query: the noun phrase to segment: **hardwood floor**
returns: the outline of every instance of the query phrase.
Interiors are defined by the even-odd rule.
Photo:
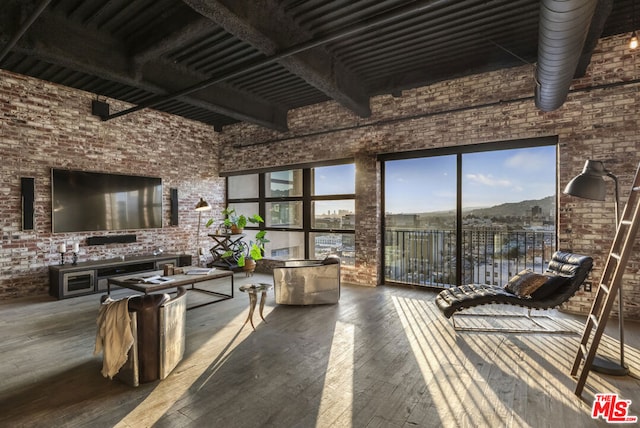
[[[271,291],[265,309],[266,324],[255,314],[256,331],[244,322],[248,313],[248,297],[236,287],[248,282],[271,282],[271,277],[258,275],[250,279],[237,274],[235,299],[187,311],[185,357],[167,379],[133,387],[101,377],[102,356],[93,356],[99,295],[57,301],[46,297],[0,302],[0,426],[71,427],[431,427],[486,426],[539,427],[552,426],[583,427],[608,425],[603,419],[593,420],[590,412],[595,392],[613,392],[630,401],[630,415],[640,415],[640,330],[637,323],[626,322],[626,359],[631,368],[631,376],[616,377],[590,373],[582,400],[574,395],[575,381],[569,374],[580,335],[521,334],[454,332],[450,322],[438,312],[433,301],[436,293],[408,288],[388,287],[371,288],[343,285],[340,304],[310,307],[276,306]],[[617,357],[616,322],[611,320],[611,332],[600,345],[600,353]],[[565,325],[581,332],[582,319],[558,313]],[[487,311],[518,309],[492,306],[482,308]],[[189,291],[189,305],[202,295]]]

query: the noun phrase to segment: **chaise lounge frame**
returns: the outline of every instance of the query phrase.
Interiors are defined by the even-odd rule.
[[[446,318],[451,318],[453,326],[456,331],[473,331],[519,333],[578,333],[565,328],[554,319],[546,315],[532,315],[531,311],[535,309],[546,310],[554,308],[568,301],[579,289],[587,277],[593,266],[593,259],[587,256],[560,251],[556,251],[551,258],[546,273],[552,275],[567,277],[568,281],[547,297],[539,299],[520,297],[510,292],[501,286],[481,284],[471,284],[454,287],[443,290],[436,296],[436,305]],[[454,315],[473,317],[525,317],[542,328],[542,330],[503,328],[485,328],[467,327],[456,324]],[[498,313],[485,314],[473,313],[460,314],[459,312],[466,309],[487,304],[504,304],[524,307],[528,309],[527,315]],[[536,320],[544,318],[555,324],[558,328],[552,329]]]

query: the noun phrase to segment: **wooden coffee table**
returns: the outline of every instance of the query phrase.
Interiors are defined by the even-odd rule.
[[[113,278],[109,278],[107,284],[107,294],[110,295],[111,285],[117,286],[148,294],[155,292],[169,290],[178,287],[184,287],[190,290],[201,292],[217,297],[217,299],[204,303],[186,308],[188,310],[230,299],[234,297],[234,281],[233,272],[224,270],[216,270],[212,272],[204,274],[180,274],[168,276],[164,276],[162,271],[149,272],[130,275]],[[230,293],[227,294],[195,287],[197,283],[204,282],[224,278],[230,278]],[[151,283],[141,280],[153,276],[159,276],[170,280],[160,283]]]

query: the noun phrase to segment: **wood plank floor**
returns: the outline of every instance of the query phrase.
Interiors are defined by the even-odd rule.
[[[362,287],[343,285],[340,304],[310,307],[276,306],[271,291],[265,309],[266,324],[256,316],[256,331],[244,322],[248,313],[248,297],[236,289],[236,298],[186,312],[186,356],[167,379],[133,388],[100,376],[102,357],[93,355],[99,295],[87,296],[58,301],[45,297],[0,302],[0,426],[15,427],[365,427],[556,427],[608,426],[604,420],[593,420],[590,415],[594,392],[613,392],[632,402],[629,413],[640,416],[640,330],[637,323],[627,322],[626,360],[631,367],[631,376],[615,377],[591,373],[582,400],[573,394],[575,381],[569,374],[580,335],[478,333],[454,332],[450,323],[436,310],[433,292],[397,287]],[[600,347],[601,354],[617,356],[616,322],[610,321],[611,332]],[[236,275],[236,287],[248,282],[271,282],[271,277],[257,275],[252,278]],[[560,314],[565,325],[581,332],[582,319]],[[202,295],[190,291],[188,304],[194,304]],[[483,307],[484,311],[515,310],[510,307]]]

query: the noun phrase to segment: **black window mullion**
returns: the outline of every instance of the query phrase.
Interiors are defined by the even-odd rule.
[[[304,246],[303,253],[305,258],[309,258],[311,254],[310,245],[312,241],[311,234],[316,233],[322,234],[332,233],[347,234],[354,235],[355,231],[351,229],[345,230],[334,230],[318,229],[312,228],[312,224],[314,213],[312,207],[313,201],[355,200],[355,194],[320,195],[316,196],[313,195],[313,182],[312,183],[315,165],[304,168],[294,168],[302,171],[302,196],[267,197],[267,173],[273,173],[281,170],[273,170],[257,172],[258,180],[258,197],[246,198],[237,198],[229,199],[229,191],[228,176],[226,186],[225,193],[226,207],[233,204],[258,203],[258,214],[266,221],[253,229],[265,230],[276,232],[282,232],[303,233],[303,238]],[[277,203],[279,202],[302,202],[302,215],[303,215],[301,228],[292,228],[266,227],[267,213],[267,203]],[[286,171],[290,169],[284,169],[280,171]]]
[[[266,206],[265,200],[266,190],[266,182],[265,173],[259,173],[258,176],[259,183],[258,184],[258,208],[259,214],[265,221],[259,225],[261,229],[265,229],[266,225]]]
[[[326,200],[348,200],[355,199],[355,194],[337,194],[335,195],[326,195],[310,196],[310,199],[315,201],[315,200],[319,201]]]
[[[311,238],[310,236],[312,212],[311,211],[311,194],[312,190],[311,181],[311,168],[305,168],[303,171],[303,219],[302,228],[304,236],[304,251],[305,259],[311,258],[309,252]]]
[[[457,188],[456,203],[456,275],[456,285],[462,285],[463,261],[465,255],[462,243],[463,224],[462,223],[462,154],[458,153],[457,158],[456,184]]]

